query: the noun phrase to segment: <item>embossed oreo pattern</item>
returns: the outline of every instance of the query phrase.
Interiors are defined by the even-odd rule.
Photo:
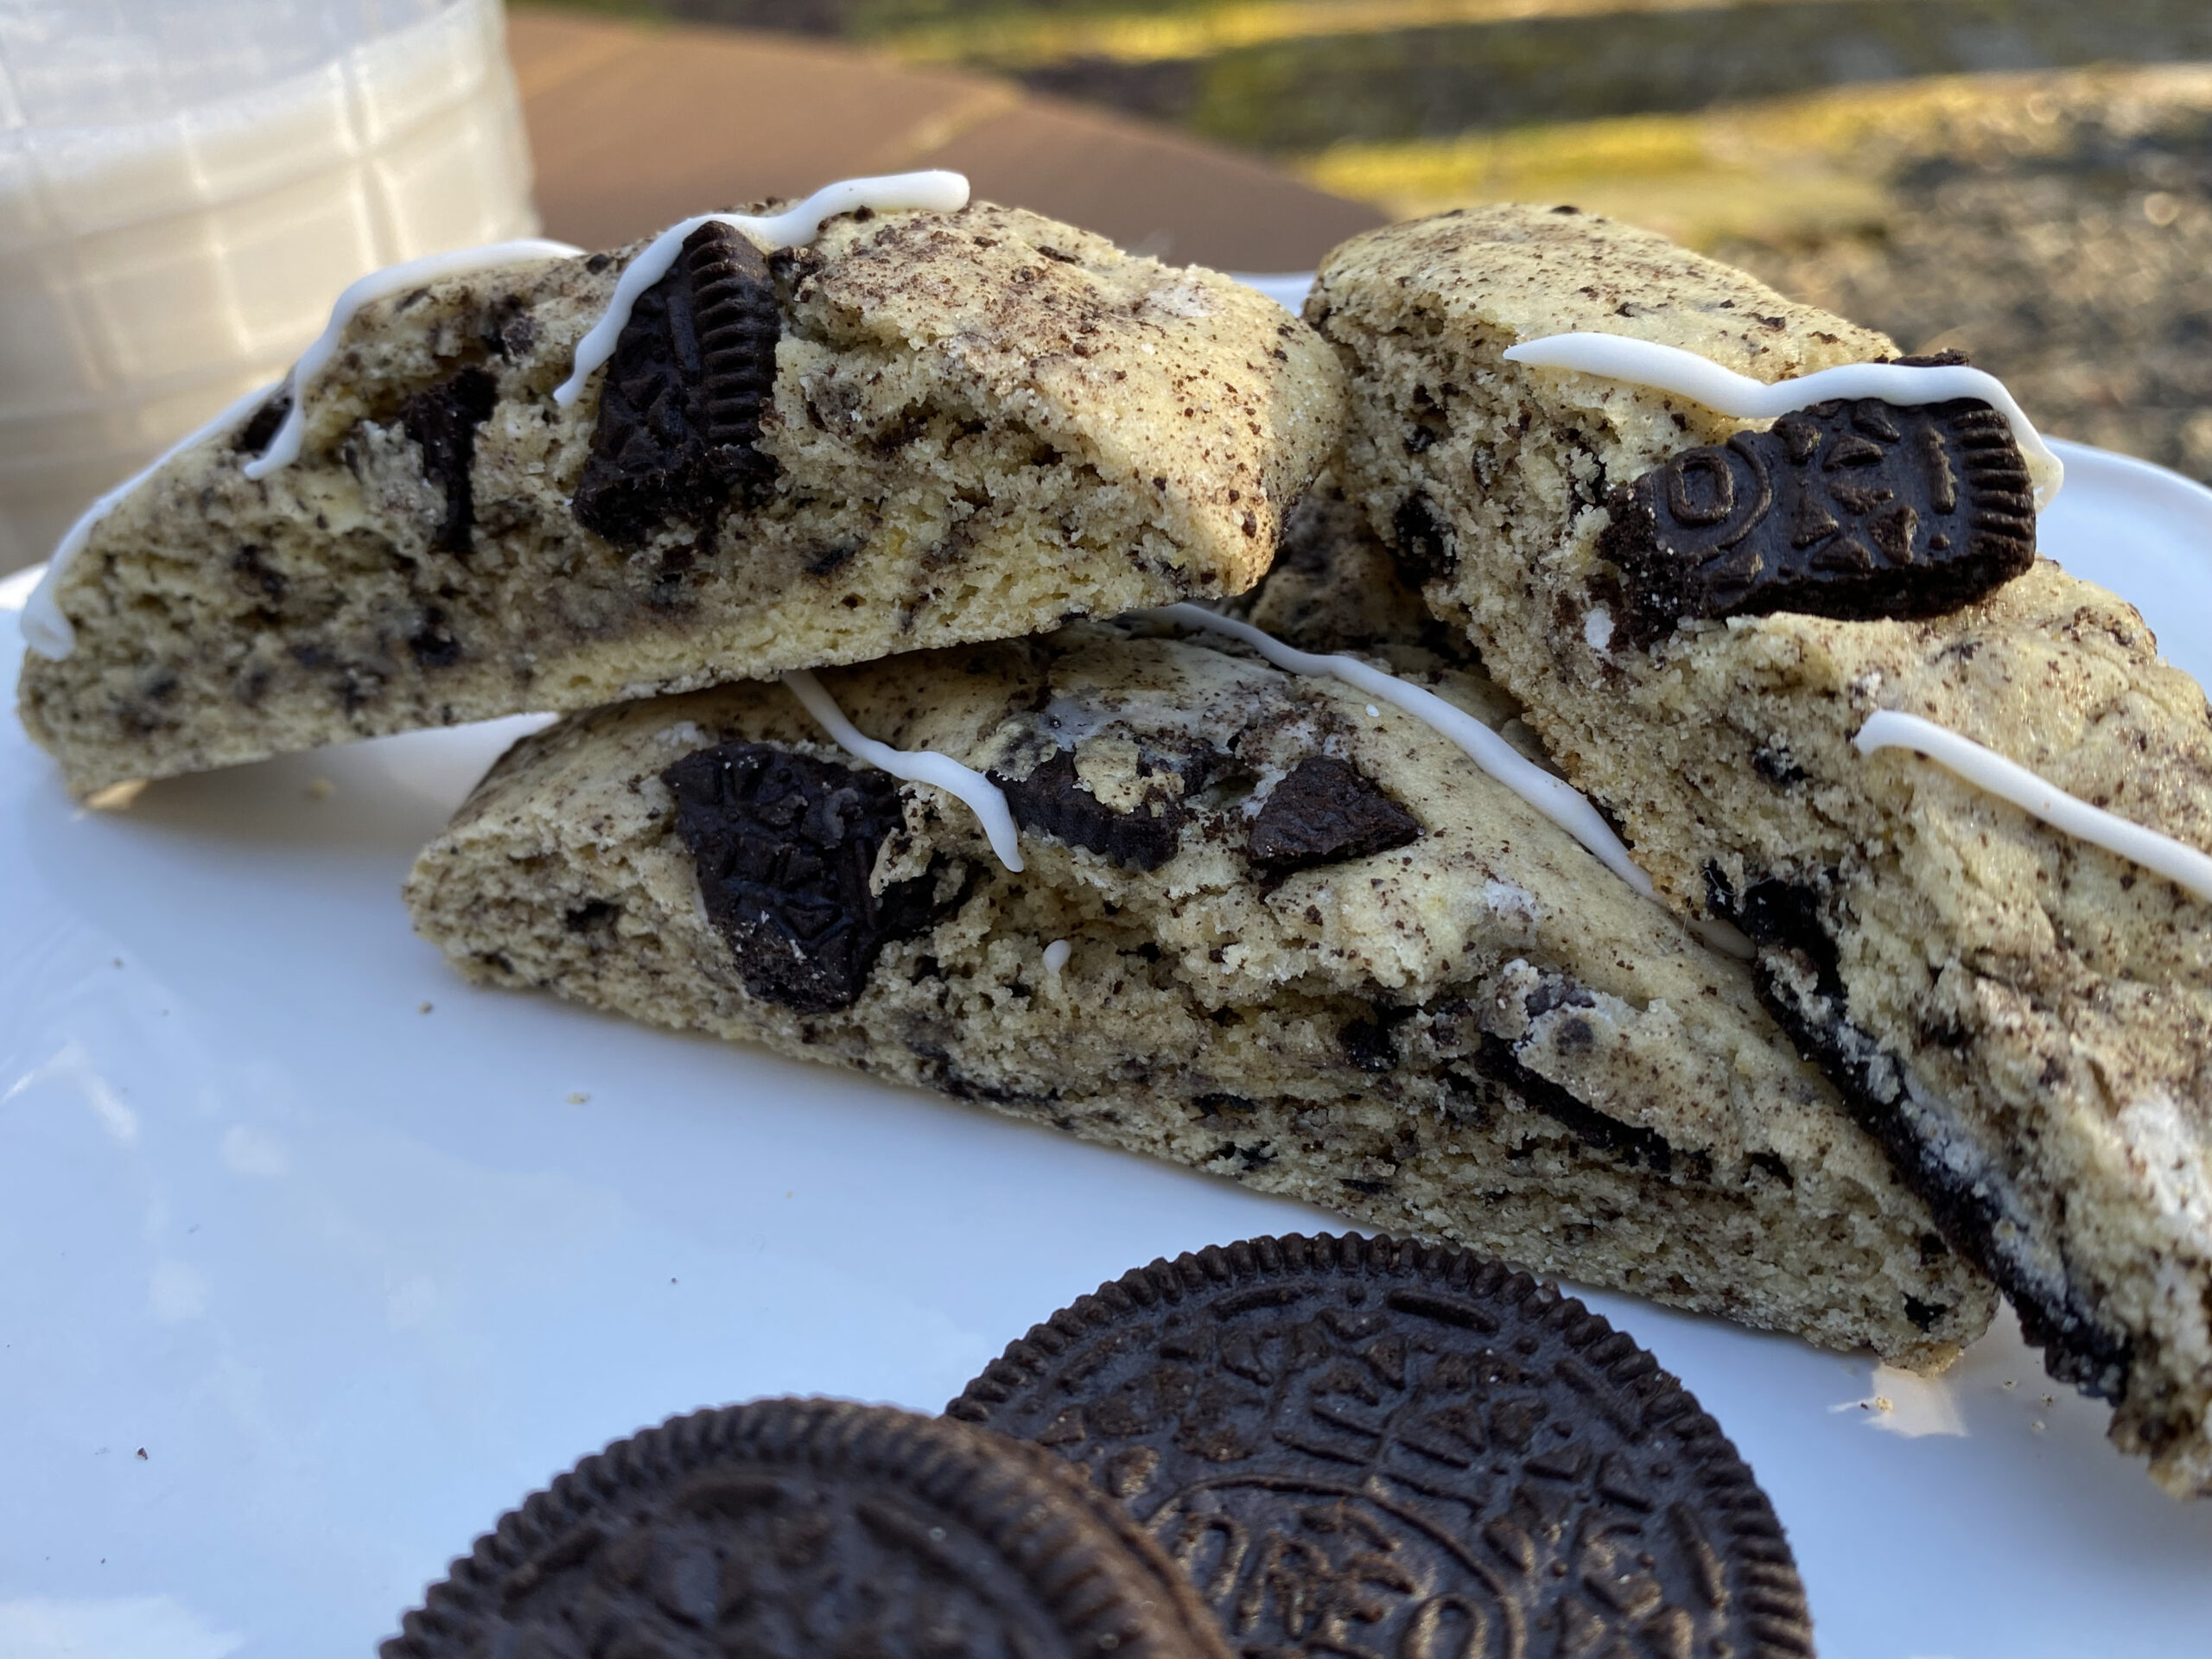
[[[683,1416],[607,1447],[499,1520],[381,1648],[384,1659],[1226,1659],[1211,1620],[1168,1564],[1124,1515],[1034,1449],[957,1425],[885,1408],[817,1400],[772,1400]]]
[[[638,299],[602,381],[592,452],[574,495],[572,510],[581,524],[613,542],[634,544],[669,521],[693,520],[718,508],[735,486],[773,476],[773,464],[753,448],[772,385],[781,320],[775,285],[765,257],[746,238],[728,226],[712,222],[692,233],[669,273]]]
[[[2034,498],[2025,463],[2001,414],[1982,404],[1960,401],[1910,409],[1866,399],[1822,404],[1779,418],[1770,430],[1737,432],[1723,445],[1690,449],[1612,493],[1600,550],[1620,568],[1633,632],[1646,638],[1665,633],[1681,618],[1713,619],[1791,611],[1846,620],[1927,617],[1953,612],[1995,589],[2031,565],[2035,550]]]
[[[1232,1646],[1248,1656],[1334,1655],[1364,1659],[1796,1659],[1812,1652],[1809,1618],[1789,1550],[1767,1499],[1713,1419],[1633,1341],[1553,1288],[1465,1253],[1387,1239],[1290,1236],[1211,1249],[1134,1272],[1081,1300],[1015,1343],[948,1408],[949,1415],[1033,1439],[1078,1465],[1129,1506],[1213,1605]]]
[[[728,944],[749,993],[806,1014],[844,1007],[858,997],[886,942],[919,931],[931,923],[933,880],[922,876],[872,893],[869,880],[881,842],[901,822],[894,784],[886,774],[824,762],[767,744],[731,743],[686,754],[661,774],[677,804],[675,830],[690,853],[707,912]]]

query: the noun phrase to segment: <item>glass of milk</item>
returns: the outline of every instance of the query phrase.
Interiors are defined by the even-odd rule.
[[[41,559],[89,500],[255,385],[274,380],[322,327],[339,290],[369,270],[429,253],[534,233],[527,149],[497,0],[0,0],[0,574]]]

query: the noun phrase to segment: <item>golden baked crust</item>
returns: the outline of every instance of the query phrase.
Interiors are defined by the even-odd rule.
[[[777,966],[714,920],[664,774],[677,762],[736,741],[845,766],[784,690],[741,685],[572,716],[512,750],[418,862],[407,888],[417,926],[474,980],[540,988],[643,1019],[855,1067],[1330,1207],[1374,1225],[1454,1240],[1534,1268],[1934,1369],[1985,1327],[1993,1299],[1758,1006],[1744,965],[1710,951],[1431,728],[1332,681],[1292,677],[1245,655],[1092,626],[1027,641],[894,659],[822,677],[863,733],[1030,783],[1068,766],[1053,804],[1087,846],[1027,829],[1018,875],[992,859],[968,809],[923,785],[899,786],[901,823],[873,855],[874,892],[910,907],[861,982],[804,1009],[758,988]],[[1259,868],[1247,842],[1316,755],[1412,815],[1417,839],[1288,871]],[[1478,679],[1442,671],[1427,683],[1487,721],[1512,707]],[[741,921],[785,900],[753,888]],[[945,911],[916,918],[911,882]]]
[[[931,645],[1022,634],[1080,615],[1242,590],[1264,570],[1286,512],[1337,435],[1342,372],[1314,335],[1270,301],[1217,274],[1122,255],[1103,239],[1027,213],[979,204],[961,212],[838,218],[812,246],[771,259],[784,327],[755,450],[774,463],[772,481],[705,518],[665,523],[634,545],[616,546],[581,526],[570,505],[591,453],[605,372],[565,410],[550,397],[634,250],[456,276],[365,307],[308,396],[302,457],[254,483],[233,441],[211,440],[181,455],[100,524],[57,591],[78,640],[66,661],[28,658],[19,693],[24,722],[79,791],[383,733],[674,690]],[[469,512],[454,535],[454,491],[409,423],[410,399],[450,395],[465,374],[487,378],[497,401],[473,430]]]
[[[1585,327],[1682,344],[1762,379],[1891,353],[1887,340],[1778,299],[1750,278],[1607,221],[1504,207],[1377,232],[1348,246],[1325,268],[1309,315],[1355,364],[1345,475],[1404,553],[1426,560],[1431,607],[1459,624],[1573,781],[1607,806],[1658,887],[1684,915],[1734,919],[1760,937],[1763,995],[1829,1073],[1964,1249],[1999,1280],[2056,1374],[2116,1397],[2113,1433],[2174,1493],[2212,1492],[2212,906],[1902,752],[1860,757],[1850,740],[1877,709],[1929,717],[2014,759],[2066,790],[2198,848],[2212,847],[2212,719],[2201,688],[2164,663],[2133,608],[2043,561],[1981,601],[1928,620],[1839,620],[1787,613],[1635,631],[1618,618],[1619,575],[1602,554],[1608,487],[1745,425],[1661,393],[1503,360],[1519,340]]]

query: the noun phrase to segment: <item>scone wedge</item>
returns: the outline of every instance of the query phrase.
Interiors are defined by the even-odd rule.
[[[176,456],[102,518],[56,581],[45,650],[25,659],[22,716],[79,792],[355,738],[531,709],[569,710],[634,696],[1048,628],[1069,618],[1244,589],[1265,569],[1287,510],[1336,437],[1342,372],[1316,337],[1271,301],[1217,274],[1124,255],[1102,238],[1027,213],[978,204],[957,212],[855,213],[830,219],[811,245],[764,255],[740,230],[705,225],[631,311],[613,357],[565,407],[553,397],[639,248],[447,275],[361,307],[303,392],[303,446],[296,461],[248,477],[289,407],[282,398]]]
[[[2030,529],[2021,464],[1994,449],[1990,410],[1845,404],[1767,423],[1729,420],[1687,397],[1503,357],[1531,338],[1589,330],[1681,346],[1761,382],[1892,353],[1890,343],[1639,231],[1574,214],[1505,207],[1395,227],[1347,244],[1328,261],[1307,313],[1356,365],[1345,480],[1426,580],[1431,607],[1459,627],[1573,781],[1610,810],[1663,893],[1684,916],[1734,922],[1758,940],[1760,994],[1929,1203],[1948,1238],[2004,1288],[2054,1374],[2114,1401],[2113,1434],[2174,1494],[2212,1493],[2212,904],[2103,848],[2074,838],[1910,749],[1860,753],[1853,741],[1878,712],[1933,721],[2084,800],[2199,851],[2212,849],[2212,721],[2202,689],[2168,664],[2131,607],[2018,546],[2019,574],[1950,592],[1946,565]],[[1737,561],[1698,565],[1693,542]],[[1763,566],[1736,556],[1768,536]]]
[[[994,858],[969,810],[937,790],[855,766],[779,686],[734,686],[574,715],[517,745],[419,860],[407,888],[417,928],[480,983],[539,988],[638,1018],[856,1068],[1319,1204],[1377,1226],[1453,1240],[1529,1266],[1933,1370],[1984,1328],[1993,1299],[1758,1006],[1743,964],[1715,955],[1432,728],[1330,680],[1286,674],[1255,658],[1125,626],[1089,625],[1028,641],[906,657],[820,677],[860,732],[906,750],[937,750],[997,781],[1021,828],[1018,874]],[[1485,719],[1511,710],[1477,677],[1438,673],[1434,687]]]

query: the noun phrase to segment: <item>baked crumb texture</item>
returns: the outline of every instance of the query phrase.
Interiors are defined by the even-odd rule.
[[[2117,857],[2053,831],[1909,753],[1859,757],[1849,740],[1878,708],[1932,718],[2018,761],[2072,793],[2197,847],[2212,849],[2212,721],[2201,688],[2164,663],[2136,612],[2045,560],[1976,603],[1922,620],[1846,620],[1782,613],[1639,630],[1622,624],[1620,574],[1600,553],[1609,492],[1688,448],[1722,442],[1740,426],[1669,396],[1502,360],[1517,340],[1585,328],[1681,345],[1766,381],[1892,352],[1889,343],[1641,232],[1568,212],[1499,207],[1401,226],[1347,243],[1325,268],[1307,315],[1353,365],[1353,415],[1343,475],[1420,578],[1431,608],[1459,626],[1572,779],[1606,806],[1671,904],[1686,916],[1732,919],[1759,939],[1761,995],[1930,1205],[1950,1240],[2005,1290],[2054,1374],[2115,1402],[2112,1434],[2177,1496],[2212,1491],[2212,908]]]
[[[1215,273],[1125,256],[1103,239],[1027,213],[978,204],[959,213],[842,217],[812,245],[760,260],[702,238],[639,308],[615,359],[565,411],[550,396],[636,249],[456,277],[365,307],[308,393],[304,453],[257,484],[240,472],[280,411],[182,454],[99,524],[56,594],[78,638],[66,661],[27,658],[19,692],[22,720],[80,791],[347,740],[530,709],[574,709],[630,696],[1052,627],[1071,618],[1241,591],[1267,568],[1283,518],[1338,434],[1342,373],[1325,346],[1272,302]]]
[[[970,813],[934,790],[852,769],[779,687],[735,686],[575,715],[516,746],[418,861],[407,888],[416,925],[476,982],[543,989],[648,1020],[850,1066],[1322,1205],[1376,1226],[1456,1241],[1529,1267],[1936,1370],[1985,1327],[1994,1300],[1760,1007],[1743,965],[1714,955],[1427,727],[1344,689],[1203,645],[1092,624],[1031,640],[899,658],[823,677],[861,730],[903,747],[939,749],[1000,779],[1023,830],[1021,874],[994,861]],[[1427,683],[1487,720],[1512,710],[1480,679],[1440,671]]]

